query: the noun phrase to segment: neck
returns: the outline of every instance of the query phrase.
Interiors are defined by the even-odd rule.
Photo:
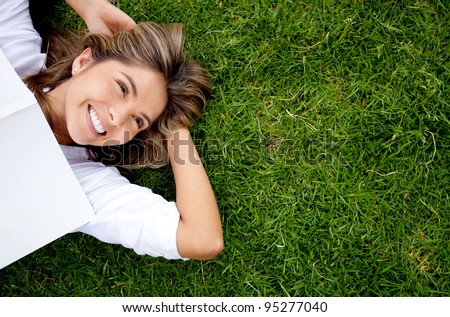
[[[64,145],[69,145],[74,144],[67,129],[67,126],[65,112],[65,104],[64,100],[67,83],[66,81],[52,90],[47,93],[49,105],[54,115],[53,122],[52,126],[53,132],[59,144]]]

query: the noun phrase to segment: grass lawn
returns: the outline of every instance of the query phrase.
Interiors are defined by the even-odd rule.
[[[176,1],[122,0],[117,4],[137,21],[182,22],[187,28],[187,47],[189,54],[207,66],[214,79],[214,90],[206,111],[192,131],[214,188],[223,221],[225,250],[212,261],[172,261],[139,255],[121,246],[105,244],[83,234],[70,234],[1,270],[0,296],[404,296],[450,296],[450,42],[450,6],[448,0],[432,1],[234,0],[180,0]],[[174,187],[170,168],[124,173],[128,177],[170,199],[174,199]],[[74,29],[83,26],[73,13],[61,3],[51,15],[57,25]]]

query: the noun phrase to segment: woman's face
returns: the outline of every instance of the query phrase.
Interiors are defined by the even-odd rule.
[[[129,141],[139,132],[149,127],[163,111],[167,102],[167,94],[164,80],[161,74],[146,67],[125,64],[114,60],[110,60],[99,63],[92,63],[90,59],[90,50],[88,49],[74,61],[72,71],[73,77],[68,81],[64,101],[65,122],[71,139],[76,143],[82,145],[94,145],[99,146],[123,144]]]

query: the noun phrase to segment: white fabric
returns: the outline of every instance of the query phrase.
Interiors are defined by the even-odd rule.
[[[113,167],[106,167],[102,164],[88,160],[87,152],[84,148],[78,147],[61,146],[65,155],[94,209],[96,217],[90,222],[77,230],[94,236],[103,241],[110,243],[118,243],[133,249],[139,254],[146,254],[154,256],[163,256],[169,259],[180,258],[176,246],[176,234],[179,218],[179,214],[174,202],[168,202],[160,196],[153,193],[150,189],[132,184]]]
[[[28,8],[28,1],[24,0],[0,0],[0,47],[5,55],[21,78],[37,73],[44,67],[45,55],[41,53],[41,39],[38,33],[34,30]]]
[[[77,230],[95,237],[104,242],[119,244],[132,249],[139,254],[145,254],[157,257],[162,256],[168,259],[180,259],[176,244],[176,236],[179,220],[179,213],[174,202],[169,202],[149,189],[132,184],[120,174],[116,168],[106,167],[101,163],[89,161],[86,149],[79,147],[61,146],[62,150],[93,207],[96,215],[92,221]],[[34,30],[29,13],[27,0],[0,0],[0,47],[21,78],[38,72],[44,67],[45,55],[40,53],[41,39],[38,33]]]

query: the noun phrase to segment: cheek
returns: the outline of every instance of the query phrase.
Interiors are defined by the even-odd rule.
[[[87,69],[90,73],[81,74],[77,77],[74,78],[74,83],[72,91],[72,97],[79,99],[88,99],[109,101],[113,96],[116,96],[116,93],[106,79],[101,76],[99,76],[91,70]]]
[[[123,132],[123,143],[126,143],[133,139],[136,135],[138,133],[135,133],[131,131],[126,130],[124,131]]]
[[[114,142],[116,144],[124,144],[128,142],[134,138],[137,134],[138,133],[133,130],[135,129],[126,128],[126,127],[116,132],[116,134],[109,139],[110,142]]]

